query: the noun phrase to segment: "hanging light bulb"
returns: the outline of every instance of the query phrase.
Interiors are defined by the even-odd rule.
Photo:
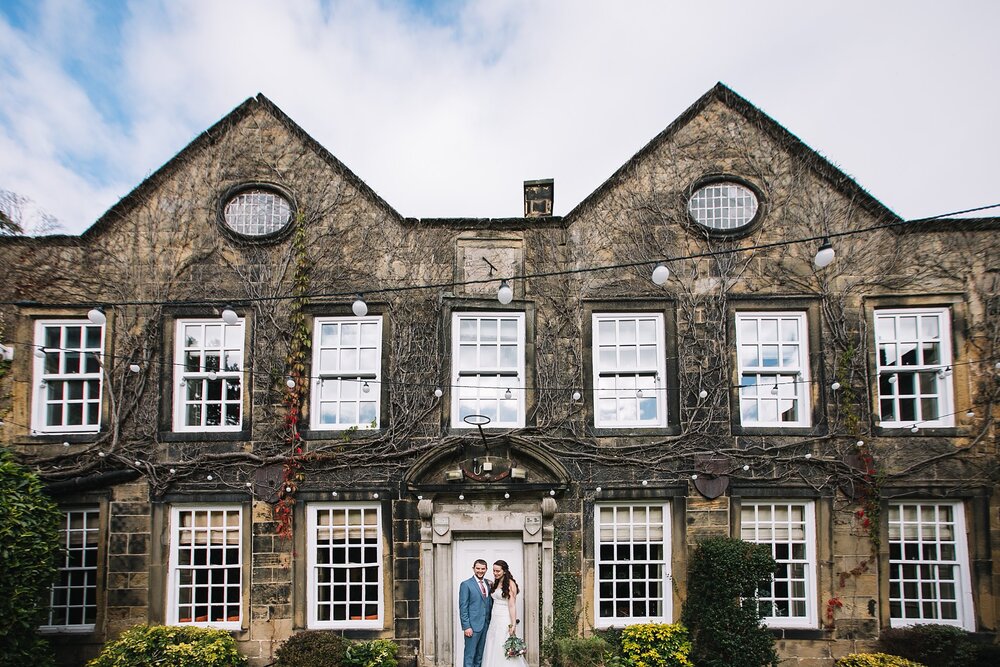
[[[352,304],[352,311],[356,317],[363,317],[367,315],[368,311],[368,307],[364,299],[363,294],[358,293]]]
[[[580,401],[582,397],[582,393],[578,391],[574,391],[572,395],[572,399],[575,401]]]
[[[140,365],[135,363],[131,364],[130,363],[129,370],[133,373],[139,373],[141,369]]]
[[[835,381],[831,384],[831,388],[833,391],[837,391],[841,388],[841,384],[840,383]]]
[[[288,378],[286,381],[286,386],[291,389],[295,388],[296,384],[296,381],[292,378]]]
[[[703,399],[708,397],[708,391],[704,389],[701,389],[699,393],[699,397]]]
[[[975,416],[975,412],[971,409],[966,412],[966,417],[970,418],[974,418]]]
[[[651,278],[654,283],[661,286],[665,284],[669,277],[670,273],[669,269],[664,263],[660,262],[655,267],[652,272]]]
[[[513,291],[507,280],[502,280],[497,292],[497,298],[500,303],[504,305],[510,304],[513,299]]]
[[[435,397],[440,398],[443,396],[443,391],[440,387],[436,387],[433,393]]]
[[[238,324],[239,320],[239,316],[231,306],[227,304],[224,307],[222,311],[221,316],[225,324],[232,326]]]
[[[507,388],[504,394],[504,398],[508,400],[512,398],[512,392],[510,388]]]
[[[642,398],[643,396],[643,392],[641,389],[637,389],[636,393],[636,397],[638,398]]]
[[[42,347],[37,347],[34,352],[34,356],[38,358],[44,358],[47,352],[46,348]]]
[[[744,464],[741,469],[745,472],[750,470],[750,466],[748,464]]]
[[[89,310],[87,316],[90,322],[96,325],[103,325],[106,323],[107,319],[104,309],[100,305]]]
[[[365,393],[370,393],[371,389],[369,383],[365,381],[362,386],[362,392]]]
[[[208,379],[213,381],[217,379],[217,373],[213,371],[212,371],[208,373]]]
[[[833,262],[836,255],[835,251],[828,238],[824,238],[822,243],[814,258],[814,263],[817,268],[824,268]]]
[[[772,395],[776,395],[779,393],[779,389],[777,384],[774,384],[771,389],[771,393]]]
[[[887,382],[891,384],[895,384],[897,380],[895,373],[888,378]]]
[[[910,430],[912,433],[916,433],[920,430],[919,429],[917,425],[913,425]]]

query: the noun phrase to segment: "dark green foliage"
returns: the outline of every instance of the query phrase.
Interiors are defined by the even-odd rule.
[[[37,629],[45,620],[50,588],[56,574],[59,549],[60,512],[43,490],[38,478],[13,461],[7,450],[0,450],[0,666],[27,665],[43,667],[53,664],[52,648],[37,635]]]
[[[1000,649],[992,645],[977,644],[973,635],[957,627],[938,624],[928,624],[892,629],[886,629],[881,632],[878,643],[882,650],[922,663],[928,667],[979,667],[983,665],[996,666],[1000,655]]]
[[[114,641],[107,644],[98,657],[88,662],[86,667],[243,667],[247,662],[237,651],[236,642],[227,631],[193,626],[149,626],[139,625],[128,629]]]
[[[992,644],[979,644],[976,648],[976,659],[971,667],[995,667],[1000,664],[1000,645]]]
[[[304,631],[296,634],[289,638],[276,652],[276,661],[273,667],[340,667],[344,665],[344,656],[350,643],[347,639],[331,631]]]
[[[569,637],[558,638],[552,641],[552,653],[551,662],[554,667],[601,667],[605,665],[606,656],[610,653],[609,646],[602,638],[594,636],[589,638]]]
[[[380,639],[369,641],[353,642],[332,631],[304,631],[296,634],[289,638],[276,652],[276,661],[272,667],[397,667],[396,655],[399,646],[391,640]]]
[[[775,570],[775,563],[767,547],[732,538],[709,538],[699,545],[689,566],[687,598],[682,610],[682,622],[690,631],[693,647],[690,658],[699,667],[759,667],[778,664],[772,635],[762,623],[757,601],[757,588],[768,583]]]

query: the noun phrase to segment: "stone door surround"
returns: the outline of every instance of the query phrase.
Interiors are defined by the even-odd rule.
[[[503,534],[506,538],[520,535],[524,545],[524,569],[522,590],[537,591],[541,601],[541,617],[536,604],[525,604],[523,624],[525,640],[528,646],[528,663],[533,667],[539,666],[539,648],[542,628],[551,625],[553,602],[553,536],[552,521],[556,506],[555,499],[548,497],[540,500],[531,499],[502,501],[489,500],[421,499],[418,506],[421,523],[420,655],[417,662],[422,667],[453,667],[457,648],[453,644],[453,630],[457,613],[457,591],[453,590],[453,540],[465,536],[486,539],[491,535]]]

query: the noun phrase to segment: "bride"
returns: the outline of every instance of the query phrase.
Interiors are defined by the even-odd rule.
[[[506,658],[504,645],[508,638],[516,634],[518,623],[516,607],[516,600],[519,590],[517,583],[511,574],[507,562],[498,559],[493,565],[494,582],[492,586],[493,610],[484,646],[482,667],[528,667],[524,656]]]

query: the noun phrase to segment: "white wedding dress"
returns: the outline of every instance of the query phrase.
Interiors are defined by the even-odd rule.
[[[485,641],[482,663],[482,667],[528,667],[524,656],[507,659],[503,647],[509,635],[508,627],[511,623],[508,604],[508,600],[504,599],[500,587],[492,593],[493,605],[491,619]],[[516,632],[523,640],[523,623],[517,625]]]

